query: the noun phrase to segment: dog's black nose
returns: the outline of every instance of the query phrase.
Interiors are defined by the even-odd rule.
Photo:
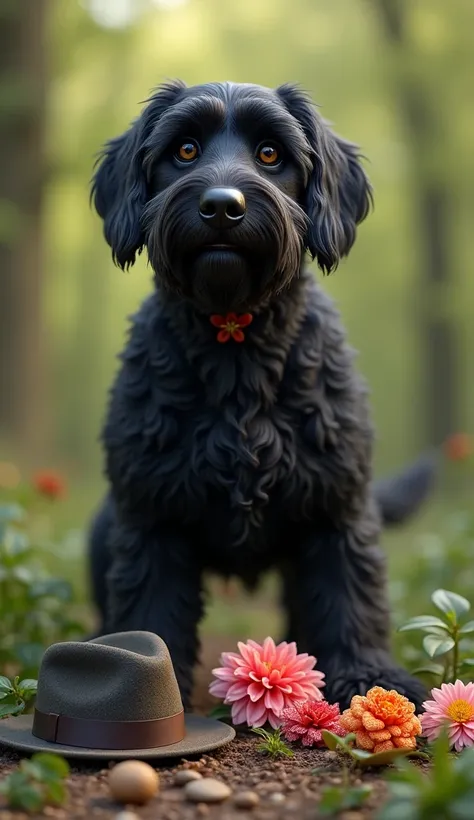
[[[201,217],[205,222],[213,227],[221,229],[230,228],[240,223],[245,216],[246,208],[245,198],[242,192],[237,189],[222,187],[216,187],[205,190],[201,196],[199,204],[199,213]]]

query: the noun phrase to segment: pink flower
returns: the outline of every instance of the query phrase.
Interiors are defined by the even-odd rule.
[[[442,684],[440,688],[434,688],[431,693],[433,699],[423,703],[424,712],[421,716],[423,735],[430,741],[435,740],[439,735],[443,727],[447,727],[451,748],[460,751],[463,747],[474,745],[474,683],[465,684],[458,679],[454,684]]]
[[[282,732],[286,739],[290,741],[300,740],[304,746],[325,746],[320,730],[327,730],[339,736],[344,736],[348,733],[339,725],[340,712],[338,704],[330,704],[324,700],[313,701],[309,700],[302,702],[296,702],[282,711]]]
[[[254,728],[262,726],[268,721],[275,729],[281,725],[280,716],[284,708],[291,706],[295,701],[308,700],[321,700],[324,674],[314,670],[316,659],[306,653],[297,654],[296,643],[281,642],[277,647],[271,638],[267,636],[262,646],[251,639],[246,643],[238,642],[239,653],[222,653],[221,658],[222,667],[212,670],[216,680],[211,683],[209,690],[211,694],[224,699],[225,704],[232,704],[232,720],[234,724],[246,723]]]

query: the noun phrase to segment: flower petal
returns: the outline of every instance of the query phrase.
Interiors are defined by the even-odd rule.
[[[210,316],[210,321],[213,326],[217,327],[221,327],[225,326],[226,322],[226,320],[224,316],[216,314]]]

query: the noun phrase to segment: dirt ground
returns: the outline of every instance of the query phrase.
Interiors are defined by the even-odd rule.
[[[69,798],[66,804],[59,808],[47,807],[41,814],[31,815],[9,810],[0,801],[0,820],[24,820],[28,817],[71,818],[93,818],[109,820],[125,809],[132,811],[140,818],[158,820],[193,820],[199,818],[226,820],[242,820],[246,815],[257,820],[278,820],[288,818],[315,820],[321,816],[317,809],[322,788],[341,784],[341,768],[337,755],[327,750],[295,748],[295,756],[274,761],[256,751],[257,738],[242,733],[228,746],[212,754],[186,761],[157,766],[161,784],[159,794],[146,807],[121,806],[111,801],[107,785],[108,769],[81,765],[73,767],[68,783]],[[204,776],[211,776],[227,784],[234,792],[229,799],[218,805],[193,804],[186,801],[181,788],[174,786],[175,772],[184,767],[195,768]],[[194,703],[196,712],[204,714],[216,703],[207,693],[210,677],[209,670],[216,665],[219,653],[228,648],[228,639],[208,639],[204,646],[202,664],[197,674]],[[369,783],[374,789],[363,809],[348,811],[339,815],[342,820],[368,820],[375,817],[375,811],[384,800],[385,786],[379,775],[373,772],[359,773],[350,774],[352,784]],[[259,795],[259,804],[251,810],[238,809],[233,803],[235,795],[244,790],[252,790]],[[0,779],[15,768],[19,757],[6,751],[0,758]]]

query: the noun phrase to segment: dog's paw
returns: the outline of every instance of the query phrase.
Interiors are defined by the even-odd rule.
[[[330,702],[338,702],[342,710],[348,708],[354,695],[365,695],[369,689],[375,686],[380,686],[388,690],[395,690],[406,697],[415,704],[416,712],[420,711],[423,702],[427,696],[427,691],[421,682],[399,666],[389,664],[385,666],[355,665],[340,665],[337,669],[333,668],[326,678],[326,686],[324,692],[326,699]]]

